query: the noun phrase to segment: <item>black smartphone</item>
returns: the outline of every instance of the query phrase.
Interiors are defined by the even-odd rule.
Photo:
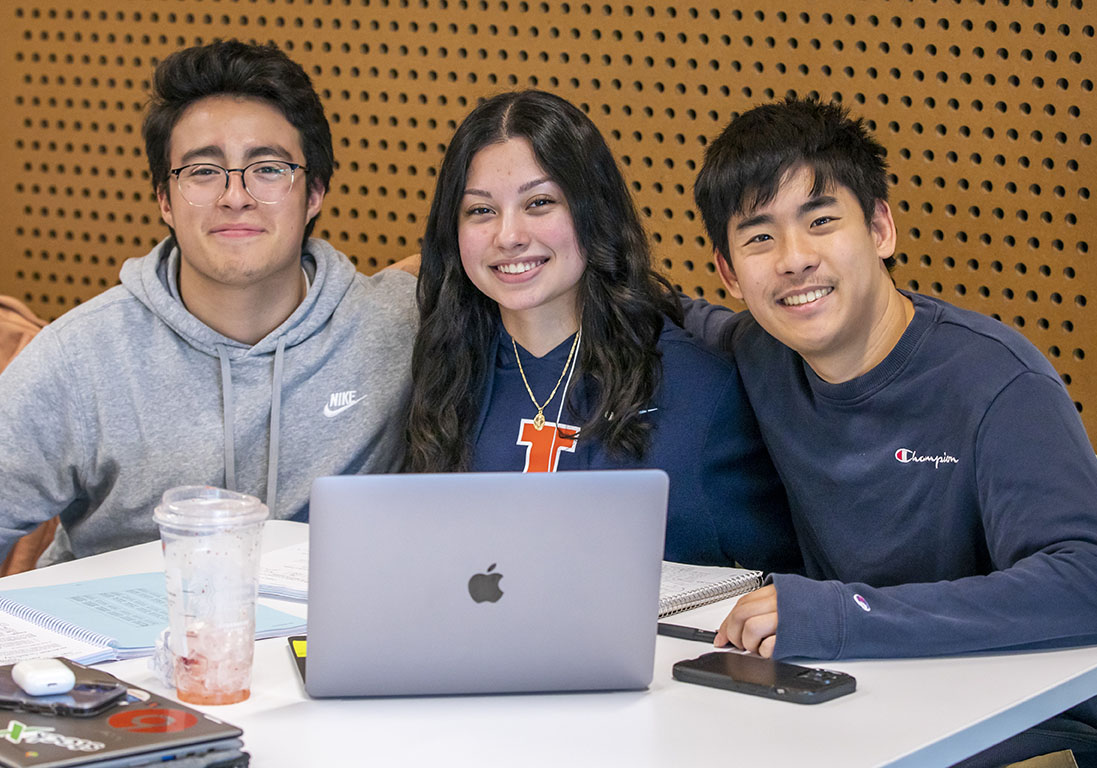
[[[672,670],[673,677],[678,680],[791,702],[803,704],[819,703],[853,692],[856,688],[855,678],[845,673],[805,667],[732,651],[707,653],[695,659],[676,662]]]
[[[41,696],[32,696],[21,689],[12,678],[11,671],[13,665],[0,665],[0,709],[68,716],[82,717],[96,715],[117,703],[126,695],[128,686],[110,674],[66,660],[61,660],[73,670],[76,680],[74,687],[66,693]]]

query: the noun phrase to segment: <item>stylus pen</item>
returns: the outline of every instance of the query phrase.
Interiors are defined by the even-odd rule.
[[[658,634],[674,638],[704,642],[711,644],[714,643],[717,632],[668,623],[658,622],[657,629]]]

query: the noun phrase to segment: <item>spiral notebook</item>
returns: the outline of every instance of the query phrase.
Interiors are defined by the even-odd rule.
[[[162,571],[101,578],[63,584],[0,591],[0,664],[16,662],[27,658],[62,657],[86,664],[151,655],[158,635],[168,623],[166,589]],[[304,629],[304,620],[261,604],[256,609],[256,639],[297,634]]]
[[[690,565],[663,561],[659,608],[659,618],[747,592],[760,586],[762,573],[758,571],[727,567]],[[268,597],[304,601],[308,594],[308,541],[276,550],[263,556],[260,577],[259,594]]]
[[[660,618],[752,591],[761,585],[762,573],[759,571],[727,567],[691,565],[664,561],[662,567],[659,607]]]

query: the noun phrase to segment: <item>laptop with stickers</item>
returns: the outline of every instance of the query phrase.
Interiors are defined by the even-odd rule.
[[[15,768],[61,768],[69,766],[93,766],[97,768],[129,768],[133,766],[171,764],[191,767],[212,766],[223,768],[248,765],[248,755],[243,749],[240,729],[202,712],[127,683],[126,695],[100,712],[87,716],[66,716],[22,709],[0,709],[0,765]],[[105,671],[62,660],[73,670],[77,686],[114,686],[119,679]],[[28,705],[36,710],[69,711],[68,693],[39,697]],[[0,691],[14,690],[10,665],[0,666]],[[11,706],[19,706],[14,697],[8,697]]]
[[[454,694],[643,689],[652,679],[668,488],[667,474],[657,469],[548,473],[483,473],[324,477],[314,481],[310,507],[308,642],[306,689],[313,697]]]

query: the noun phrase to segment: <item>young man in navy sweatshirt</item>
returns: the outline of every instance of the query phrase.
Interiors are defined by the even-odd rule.
[[[740,600],[720,628],[717,640],[767,656],[823,659],[915,656],[1097,644],[1097,460],[1074,406],[1054,369],[1029,341],[994,319],[896,288],[889,274],[898,235],[889,206],[884,148],[839,106],[790,99],[757,107],[734,119],[709,148],[695,187],[695,198],[716,251],[719,274],[732,295],[745,301],[749,312],[734,314],[715,307],[691,311],[686,326],[736,358],[767,445],[787,490],[807,575],[775,574],[772,583]],[[1097,747],[1097,707],[1090,701],[977,757],[978,764],[996,764],[1070,747],[1079,761],[1093,760]]]

